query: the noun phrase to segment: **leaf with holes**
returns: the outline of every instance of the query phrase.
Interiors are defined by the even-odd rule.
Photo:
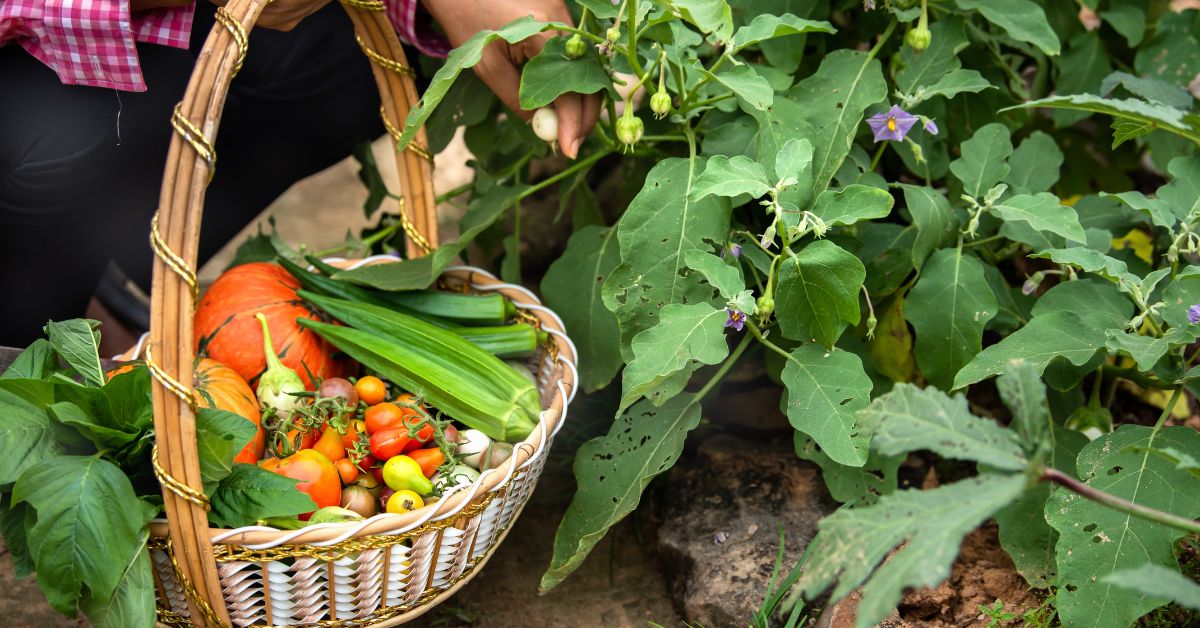
[[[1135,593],[1139,593],[1147,597],[1166,597],[1172,602],[1188,608],[1200,610],[1200,585],[1175,569],[1147,562],[1139,567],[1117,570],[1104,577],[1101,582]]]
[[[556,586],[579,566],[608,530],[636,508],[642,493],[651,480],[674,465],[682,452],[686,435],[698,425],[701,417],[699,399],[695,395],[685,394],[673,398],[657,408],[643,399],[618,417],[606,435],[590,440],[581,446],[576,456],[574,470],[579,487],[556,533],[551,563],[541,578],[540,590],[544,592]]]
[[[963,256],[959,249],[943,249],[934,253],[925,264],[920,277],[908,296],[905,315],[916,332],[916,361],[928,380],[939,388],[950,389],[956,373],[982,350],[983,330],[999,309],[997,301],[984,275],[982,264],[973,257]]]
[[[793,428],[812,437],[824,453],[837,463],[857,467],[863,466],[867,459],[867,439],[859,435],[855,428],[855,413],[868,405],[872,384],[857,355],[838,349],[827,351],[818,345],[808,344],[795,349],[787,356],[781,377],[786,389],[786,413]]]
[[[1124,589],[1104,580],[1114,573],[1149,563],[1179,570],[1173,547],[1185,532],[1114,510],[1069,491],[1055,491],[1045,506],[1046,519],[1061,535],[1056,548],[1059,582],[1056,600],[1063,625],[1129,625],[1146,613],[1169,602],[1167,598]],[[1200,451],[1200,434],[1188,427],[1169,427],[1158,430],[1145,426],[1126,425],[1085,445],[1077,460],[1079,476],[1086,485],[1138,504],[1194,519],[1200,515],[1200,479],[1152,452],[1154,448],[1172,447],[1184,451]]]
[[[681,392],[691,374],[704,365],[717,364],[729,354],[724,332],[725,322],[728,318],[727,310],[706,303],[684,304],[672,303],[661,309],[658,324],[634,337],[632,345],[633,356],[623,372],[623,390],[618,414],[644,396],[655,405],[660,405]]]

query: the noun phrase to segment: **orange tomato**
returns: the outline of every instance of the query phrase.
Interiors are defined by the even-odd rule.
[[[414,409],[402,407],[392,403],[386,402],[369,407],[364,414],[365,426],[368,433],[374,435],[381,432],[399,429],[407,430],[409,421],[420,418],[420,413]]]
[[[445,461],[445,456],[441,449],[436,447],[412,450],[406,454],[420,465],[423,473],[427,478],[431,477],[436,471]]]
[[[356,481],[359,474],[359,470],[351,460],[346,457],[335,462],[335,466],[337,470],[341,480],[344,485],[349,485]]]
[[[304,449],[277,462],[272,469],[265,465],[264,467],[279,474],[299,481],[296,488],[310,496],[318,509],[330,506],[339,506],[341,497],[341,482],[336,467],[324,454],[312,449]],[[307,520],[311,513],[299,516],[303,520]]]
[[[342,436],[332,426],[326,426],[320,438],[312,445],[312,449],[316,450],[323,454],[331,461],[336,462],[345,458],[347,454],[346,449],[342,443]]]
[[[365,422],[361,420],[356,419],[349,421],[345,435],[341,435],[341,440],[343,447],[348,450],[353,450],[359,439],[359,434],[366,431]]]
[[[354,386],[356,392],[360,400],[371,406],[381,403],[386,400],[386,385],[382,380],[374,376],[365,376],[357,380]]]

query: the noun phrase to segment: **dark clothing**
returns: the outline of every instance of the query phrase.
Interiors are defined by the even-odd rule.
[[[157,207],[167,149],[173,130],[168,119],[182,97],[197,55],[213,25],[214,4],[198,2],[190,51],[139,43],[138,50],[148,90],[140,93],[61,84],[54,72],[17,46],[0,46],[0,270],[0,345],[23,347],[39,337],[45,321],[80,317],[110,259],[148,292],[152,255],[147,239],[150,219]],[[219,127],[216,176],[207,190],[200,250],[201,265],[293,183],[346,157],[357,143],[382,135],[379,97],[368,62],[356,45],[351,22],[336,2],[301,22],[295,30],[286,33],[262,29],[251,32],[246,64],[233,81]]]

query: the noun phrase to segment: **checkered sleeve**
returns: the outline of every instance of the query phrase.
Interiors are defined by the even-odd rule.
[[[430,16],[419,12],[419,0],[389,0],[387,7],[387,14],[401,39],[417,48],[422,53],[436,57],[446,57],[451,47],[445,38],[432,29]]]

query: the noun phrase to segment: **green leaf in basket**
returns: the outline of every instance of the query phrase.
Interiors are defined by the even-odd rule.
[[[61,452],[61,446],[54,440],[54,431],[49,417],[44,409],[4,388],[0,388],[0,439],[0,468],[0,487],[15,482],[26,469]]]
[[[52,607],[64,614],[74,615],[84,585],[96,598],[109,598],[118,590],[123,573],[112,564],[128,565],[135,555],[145,551],[145,525],[148,520],[147,511],[142,508],[125,473],[106,459],[89,456],[59,456],[41,462],[27,469],[14,485],[12,497],[14,503],[22,502],[30,504],[36,512],[36,523],[28,531],[29,549],[36,566],[38,582]]]
[[[52,347],[83,379],[86,384],[97,387],[102,386],[106,380],[99,356],[99,322],[85,319],[72,319],[60,322],[50,321],[45,328]]]
[[[211,493],[218,483],[229,475],[234,464],[233,459],[255,435],[257,429],[254,423],[235,413],[211,408],[200,408],[196,414],[196,436],[202,482],[206,493]]]
[[[44,339],[37,339],[16,358],[0,375],[0,379],[44,379],[56,368],[57,356],[48,340]]]
[[[298,481],[263,469],[255,465],[237,463],[232,466],[230,472],[210,495],[212,510],[209,515],[210,523],[216,526],[233,528],[255,524],[260,519],[291,516],[313,511],[317,507],[310,496],[296,489]]]
[[[80,601],[80,607],[96,628],[124,628],[138,626],[149,626],[155,623],[157,616],[155,605],[155,584],[148,550],[144,548],[131,556],[121,572],[117,587],[111,596],[100,596],[86,590]],[[148,533],[144,527],[140,544],[144,546]]]

